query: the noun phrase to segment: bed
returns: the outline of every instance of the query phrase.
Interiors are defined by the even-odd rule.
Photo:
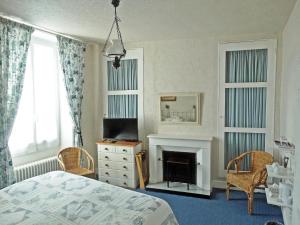
[[[98,181],[60,171],[55,171],[20,182],[5,188],[0,191],[0,224],[3,225],[98,225],[178,225],[175,217],[171,209],[167,203],[161,199],[133,191],[114,186]]]

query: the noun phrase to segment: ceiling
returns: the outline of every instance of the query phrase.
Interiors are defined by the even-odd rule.
[[[253,34],[273,34],[282,31],[294,5],[297,0],[122,0],[118,9],[118,14],[122,21],[120,25],[123,38],[126,41],[145,41],[190,38],[196,38],[205,35],[230,35]],[[84,38],[88,40],[99,41],[105,40],[111,25],[113,16],[113,10],[110,0],[0,0],[0,12],[12,16],[18,17],[27,22],[59,32]]]

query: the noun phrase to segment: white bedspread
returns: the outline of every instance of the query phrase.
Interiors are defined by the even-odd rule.
[[[5,188],[0,191],[0,225],[62,225],[108,225],[176,225],[178,224],[174,215],[168,204],[161,199],[114,186],[98,181],[74,175],[60,171],[56,171],[32,178]]]

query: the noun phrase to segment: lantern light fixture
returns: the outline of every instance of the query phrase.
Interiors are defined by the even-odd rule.
[[[117,8],[120,4],[120,0],[112,0],[112,4],[114,7],[114,20],[111,27],[109,34],[105,42],[104,47],[102,51],[104,56],[113,59],[113,67],[117,69],[121,66],[120,65],[121,58],[125,57],[126,53],[123,42],[121,33],[120,31],[119,22],[121,22],[120,18],[117,15]],[[117,38],[115,39],[111,39],[111,35],[114,28],[115,26],[116,28]]]

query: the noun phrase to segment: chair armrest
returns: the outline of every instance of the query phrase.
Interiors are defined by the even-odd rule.
[[[86,154],[88,161],[88,169],[93,170],[91,171],[95,172],[95,165],[93,157],[84,149],[81,149],[84,154]]]
[[[229,161],[227,165],[227,173],[229,173],[230,168],[233,162],[234,164],[235,162],[235,168],[236,170],[236,166],[235,159],[233,159]]]
[[[255,187],[258,185],[263,184],[265,184],[267,177],[267,172],[266,168],[262,168],[262,169],[256,171],[252,176],[252,186]]]
[[[60,166],[63,170],[64,172],[66,169],[62,160],[61,159],[60,154],[58,154],[57,157],[58,162]]]
[[[241,162],[244,158],[247,155],[252,153],[250,152],[246,152],[229,161],[227,167],[227,173],[229,173],[230,168],[233,162],[235,165],[235,172],[238,173],[240,172],[240,166]]]

